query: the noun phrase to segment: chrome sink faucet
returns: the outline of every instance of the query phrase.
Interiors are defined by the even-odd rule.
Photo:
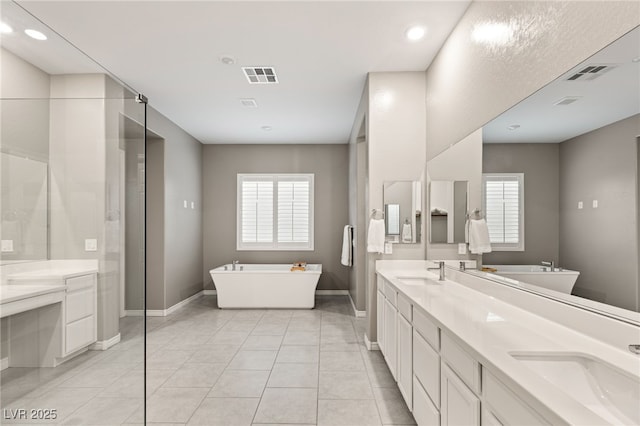
[[[240,264],[239,263],[239,260],[235,260],[233,261],[232,262],[232,271],[235,271],[236,269],[236,265]]]
[[[542,261],[541,264],[543,266],[551,268],[549,270],[550,272],[554,272],[555,268],[555,264],[554,261]]]
[[[460,261],[459,266],[460,271],[466,271],[466,262],[464,261]]]
[[[445,262],[443,261],[432,261],[437,264],[438,264],[438,267],[436,268],[427,268],[427,270],[433,270],[438,269],[439,271],[439,281],[445,281]]]
[[[637,355],[640,355],[640,344],[630,344],[628,347],[630,351],[631,352]]]

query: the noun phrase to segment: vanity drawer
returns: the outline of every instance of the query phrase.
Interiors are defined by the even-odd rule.
[[[483,370],[483,394],[485,402],[491,407],[491,413],[499,420],[501,424],[534,425],[544,425],[549,423],[542,419],[510,390],[492,374],[486,370]]]
[[[66,325],[65,336],[65,353],[68,354],[76,350],[86,346],[96,341],[96,333],[95,316],[90,316]]]
[[[398,294],[395,288],[391,285],[387,283],[385,283],[385,290],[384,292],[385,296],[393,306],[397,308],[398,302]]]
[[[443,359],[457,374],[471,390],[478,394],[480,393],[480,364],[468,353],[444,332],[441,337],[441,355]]]
[[[414,328],[413,335],[413,367],[414,381],[416,380],[420,383],[431,399],[436,407],[440,407],[440,356]]]
[[[95,283],[95,274],[87,274],[89,275],[84,275],[76,277],[70,278],[65,279],[65,284],[67,287],[68,291],[73,291],[82,288],[93,286]]]
[[[92,284],[90,287],[81,287],[78,289],[68,290],[66,296],[66,306],[65,310],[66,314],[66,323],[68,324],[72,322],[94,314],[95,312],[95,307],[96,295],[95,288]]]
[[[412,321],[412,306],[410,301],[404,296],[400,294],[398,294],[398,306],[397,306],[400,313],[410,322]]]
[[[425,315],[417,309],[413,311],[413,326],[428,343],[437,351],[438,351],[440,347],[439,334],[439,330],[437,326]]]
[[[412,412],[418,426],[425,426],[440,425],[440,415],[438,409],[435,407],[420,383],[414,375],[413,382],[413,412]]]

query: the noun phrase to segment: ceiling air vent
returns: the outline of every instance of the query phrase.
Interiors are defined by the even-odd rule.
[[[247,79],[250,84],[278,84],[278,79],[274,68],[270,67],[241,67]]]
[[[576,73],[572,75],[565,80],[570,81],[590,81],[595,79],[599,77],[605,73],[616,67],[615,65],[593,64],[585,67]]]
[[[240,101],[242,106],[249,108],[257,108],[258,106],[256,100],[252,98],[241,98]]]
[[[577,101],[582,97],[579,96],[567,96],[554,103],[555,106],[563,106],[571,104]]]

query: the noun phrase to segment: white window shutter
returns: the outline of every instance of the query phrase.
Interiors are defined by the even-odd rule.
[[[524,250],[523,189],[523,174],[519,173],[509,174],[484,174],[484,204],[485,216],[489,230],[490,242],[500,250]]]
[[[242,197],[241,206],[241,239],[243,243],[269,243],[273,242],[273,182],[261,180],[250,180],[246,179],[242,181],[241,188]]]

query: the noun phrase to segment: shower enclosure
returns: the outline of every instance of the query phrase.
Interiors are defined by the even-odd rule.
[[[109,424],[145,422],[145,216],[145,183],[146,99],[112,75],[15,3],[2,1],[1,21],[14,31],[0,34],[0,204],[0,368],[1,424],[36,422],[49,423],[73,422],[74,415],[85,419],[93,413]],[[56,357],[57,367],[46,367],[15,358],[16,347],[26,340],[45,342],[57,356],[56,349],[70,333],[73,321],[66,307],[72,305],[68,278],[52,278],[51,283],[62,288],[45,305],[15,309],[13,293],[34,284],[28,280],[15,281],[16,274],[42,274],[44,270],[53,277],[67,277],[69,269],[81,265],[95,277],[95,291],[85,293],[86,303],[78,305],[82,311],[94,302],[95,328],[89,345],[68,355]],[[28,28],[37,30],[46,36],[46,40],[31,39],[23,31]],[[115,418],[106,420],[105,413]]]

